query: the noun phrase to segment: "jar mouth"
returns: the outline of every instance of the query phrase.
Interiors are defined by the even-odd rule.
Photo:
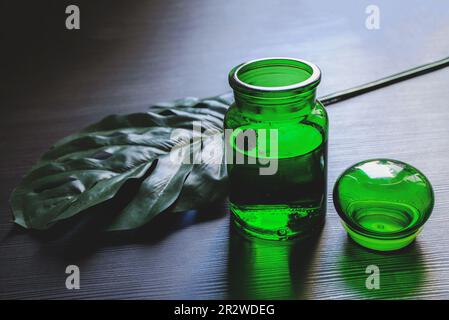
[[[270,92],[289,91],[297,89],[301,91],[309,90],[317,86],[320,81],[321,75],[320,69],[314,63],[299,59],[284,57],[271,57],[269,58],[255,59],[242,64],[231,71],[230,78],[231,87],[235,89],[240,88],[244,90]]]

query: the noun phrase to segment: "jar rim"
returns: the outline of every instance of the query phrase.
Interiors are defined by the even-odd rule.
[[[267,92],[271,92],[286,91],[305,88],[315,84],[317,85],[319,83],[321,76],[321,72],[317,65],[314,64],[305,60],[287,57],[269,57],[267,58],[263,58],[251,60],[244,63],[238,66],[231,71],[231,78],[239,87],[247,89],[252,90]],[[288,85],[282,86],[263,86],[253,85],[248,83],[244,81],[239,78],[239,74],[244,68],[256,63],[267,61],[273,60],[288,62],[292,62],[290,65],[292,67],[298,68],[301,66],[305,66],[309,68],[311,72],[308,78],[302,81]],[[289,64],[284,62],[282,65],[289,66]]]

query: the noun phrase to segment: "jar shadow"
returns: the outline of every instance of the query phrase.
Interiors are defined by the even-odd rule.
[[[419,243],[415,241],[407,247],[397,251],[391,252],[379,252],[363,248],[348,237],[348,239],[345,243],[343,253],[338,261],[338,266],[340,274],[346,286],[357,295],[351,298],[390,299],[413,298],[419,293],[426,278],[426,264],[420,249]],[[367,270],[368,266],[374,266],[379,268],[379,289],[368,289],[366,283],[367,281],[371,283],[372,278],[367,280],[374,272]]]
[[[321,231],[306,239],[298,239],[286,241],[275,241],[256,238],[244,233],[231,220],[230,225],[228,272],[228,299],[301,299],[305,297],[309,284],[307,280],[310,268],[318,246]]]

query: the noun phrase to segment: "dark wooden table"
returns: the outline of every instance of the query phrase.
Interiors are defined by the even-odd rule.
[[[320,95],[357,85],[449,55],[449,3],[441,1],[374,1],[380,8],[380,30],[367,30],[365,9],[372,1],[339,2],[335,1],[246,1],[74,1],[81,9],[81,30],[65,30],[65,7],[73,1],[10,1],[1,3],[1,81],[0,252],[0,298],[79,298],[206,299],[239,298],[303,299],[385,298],[449,298],[449,69],[445,69],[330,106],[329,191],[343,169],[358,161],[376,157],[400,159],[421,169],[433,183],[436,199],[433,215],[415,244],[399,254],[377,254],[362,249],[349,240],[340,224],[329,194],[327,223],[318,238],[311,242],[269,243],[245,239],[230,227],[229,215],[221,210],[158,217],[145,231],[119,238],[101,234],[74,244],[64,238],[44,237],[12,225],[8,198],[13,188],[32,164],[53,142],[111,113],[125,113],[144,110],[153,103],[191,96],[206,97],[229,91],[226,72],[241,61],[268,56],[293,56],[316,62],[323,71]],[[81,272],[81,290],[67,290],[65,286],[65,267],[70,264],[78,265]],[[365,289],[365,267],[378,264],[381,274],[381,290]]]

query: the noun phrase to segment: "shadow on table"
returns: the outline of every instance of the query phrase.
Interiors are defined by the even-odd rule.
[[[348,288],[363,298],[376,299],[391,299],[412,298],[418,294],[426,277],[426,267],[424,259],[419,246],[419,241],[413,243],[409,246],[398,251],[386,253],[372,251],[361,247],[348,237],[348,239],[345,243],[343,253],[338,261],[338,266],[340,274]],[[366,273],[366,268],[371,265],[379,267],[379,279],[380,289],[366,289],[366,283],[367,279],[373,272]]]
[[[129,202],[132,198],[140,184],[139,180],[127,182],[126,188],[122,188],[114,198],[106,202],[91,208],[78,215],[66,220],[61,221],[49,229],[44,231],[26,230],[15,225],[6,237],[2,240],[2,244],[17,236],[30,236],[39,241],[43,252],[66,259],[81,259],[89,256],[104,247],[117,246],[142,243],[151,245],[157,243],[174,232],[193,225],[223,217],[226,213],[226,207],[224,201],[220,201],[200,210],[192,210],[181,213],[167,211],[159,214],[144,226],[133,230],[108,232],[104,230]]]
[[[245,235],[231,222],[229,243],[228,278],[228,299],[301,299],[307,291],[309,270],[319,243],[321,231],[312,237],[303,240],[283,241],[276,241],[264,240]]]

